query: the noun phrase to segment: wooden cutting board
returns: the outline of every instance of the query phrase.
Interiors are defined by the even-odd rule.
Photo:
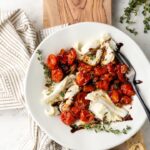
[[[101,22],[111,24],[111,4],[111,0],[44,0],[44,17],[43,19],[44,27],[49,27],[67,23],[71,23],[70,24],[78,22],[91,21]]]
[[[73,23],[89,21],[100,22],[108,24],[111,24],[112,20],[112,0],[44,0],[43,5],[43,24],[44,28],[50,27],[62,24],[67,24],[65,23],[73,24]],[[123,144],[113,149],[114,150],[145,150],[143,139],[143,137],[139,131],[138,133],[129,140]]]

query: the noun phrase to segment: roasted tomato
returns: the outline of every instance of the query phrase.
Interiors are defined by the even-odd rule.
[[[89,72],[92,70],[92,66],[89,65],[82,62],[80,62],[78,66],[78,71]]]
[[[89,81],[91,79],[91,75],[80,71],[80,72],[77,73],[76,78],[76,83],[80,86],[86,85]]]
[[[121,72],[121,65],[120,64],[116,66],[116,69],[118,78],[121,82],[125,82],[126,80],[124,73]]]
[[[55,69],[57,66],[57,62],[58,62],[57,58],[54,54],[50,54],[47,59],[47,66],[51,69]]]
[[[55,69],[51,71],[51,75],[52,81],[56,82],[60,82],[63,78],[63,73],[61,69],[60,68],[56,68],[58,69]]]
[[[107,81],[102,81],[104,80],[96,82],[96,87],[103,90],[108,91],[109,87],[109,82]]]
[[[131,97],[127,96],[123,96],[121,99],[121,103],[124,104],[131,104],[132,100]]]
[[[77,94],[75,98],[75,106],[81,109],[84,109],[88,108],[90,101],[85,99],[85,96],[88,94],[84,92],[81,92]]]
[[[110,93],[111,100],[115,103],[118,103],[120,100],[120,92],[119,94],[118,90],[112,90]]]
[[[86,92],[91,92],[95,90],[95,87],[92,85],[86,85],[83,87],[83,91]]]
[[[62,64],[67,64],[68,62],[67,52],[63,49],[61,49],[61,50],[57,57],[58,61]]]
[[[131,84],[129,83],[125,83],[121,85],[121,89],[122,93],[128,96],[132,96],[136,94],[135,93]]]
[[[113,80],[113,76],[112,75],[107,73],[108,74],[104,74],[101,78],[101,80],[104,80],[109,82]]]
[[[109,63],[107,66],[108,73],[112,74],[110,75],[115,75],[116,74],[115,69],[115,67],[113,63]]]
[[[63,121],[66,125],[70,125],[73,124],[76,120],[76,119],[73,114],[72,112],[68,111],[63,111],[65,112],[61,112],[61,117],[62,123]]]
[[[123,74],[127,73],[128,69],[128,66],[125,64],[121,64],[120,68],[121,70],[122,75]]]
[[[86,110],[81,110],[80,116],[80,120],[85,121],[83,122],[90,123],[92,120],[93,122],[94,116],[90,111]]]
[[[100,67],[101,66],[96,66],[94,69],[94,75],[96,76],[100,76],[107,73],[108,71],[107,72],[107,67],[106,66]]]
[[[80,116],[80,113],[81,109],[79,107],[75,106],[74,105],[71,109],[71,111],[78,120]]]
[[[71,65],[73,64],[75,60],[77,55],[76,56],[76,52],[74,48],[71,48],[68,52],[68,56],[67,54],[68,58],[68,64]]]

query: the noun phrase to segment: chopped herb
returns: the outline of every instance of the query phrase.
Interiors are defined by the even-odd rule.
[[[114,88],[117,89],[119,88],[119,83],[114,83]]]
[[[63,98],[65,96],[64,92],[61,92],[60,94]]]
[[[89,56],[91,60],[94,60],[96,56],[92,54],[87,55]]]
[[[144,33],[147,33],[150,29],[150,0],[129,0],[128,6],[124,9],[124,13],[123,14],[120,18],[120,23],[128,24],[128,25],[137,23],[134,21],[133,20],[134,17],[137,16],[140,9],[142,7],[143,10],[142,13],[144,17],[143,21],[144,27]],[[128,27],[126,27],[126,31],[127,30],[135,35],[137,35],[137,31],[134,28],[132,29]]]
[[[139,34],[138,33],[135,29],[135,28],[132,29],[127,26],[126,29],[127,30],[131,33],[133,33],[135,35]]]

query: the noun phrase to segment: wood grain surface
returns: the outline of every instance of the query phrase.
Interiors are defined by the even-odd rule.
[[[111,0],[44,0],[44,4],[43,2],[44,8],[44,14],[43,19],[44,27],[48,27],[55,26],[60,24],[71,23],[69,24],[80,22],[90,21],[101,22],[109,24],[111,24]]]
[[[44,0],[43,3],[43,11],[44,9],[43,16],[43,25],[45,28],[54,26],[67,23],[71,24],[79,22],[89,21],[102,22],[107,24],[111,24],[112,20],[111,4],[112,0]],[[113,150],[146,150],[144,143],[143,137],[141,134],[141,132],[139,132],[123,144],[117,147],[112,149]]]

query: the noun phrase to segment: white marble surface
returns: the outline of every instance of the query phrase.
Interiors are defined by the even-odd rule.
[[[28,131],[28,119],[26,115],[23,111],[17,110],[8,110],[6,111],[0,111],[0,150],[18,150],[18,145],[26,135]],[[26,12],[29,17],[34,23],[37,29],[42,29],[42,9],[43,3],[42,5],[42,0],[0,0],[0,9],[4,9],[5,10],[21,8]],[[129,0],[112,0],[113,2],[112,11],[113,9],[113,25],[115,26],[126,33],[138,43],[149,60],[150,60],[150,31],[148,35],[143,34],[143,30],[142,32],[143,27],[142,22],[137,21],[139,22],[136,26],[136,27],[140,32],[139,36],[134,36],[129,33],[125,29],[119,22],[119,17],[122,12],[128,1]],[[144,136],[147,149],[148,150],[150,149],[150,125],[147,121],[143,127],[142,129]],[[141,20],[142,16],[140,16]],[[139,120],[141,116],[139,116]]]

